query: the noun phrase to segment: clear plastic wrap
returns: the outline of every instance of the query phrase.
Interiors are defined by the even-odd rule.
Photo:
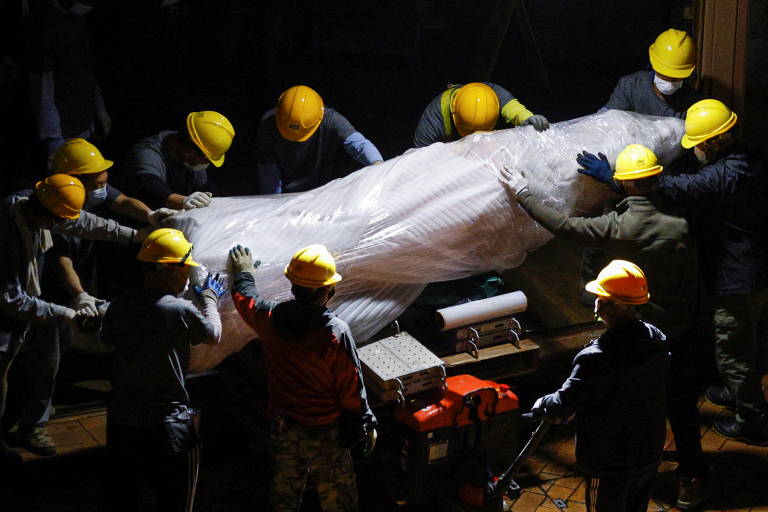
[[[603,152],[612,163],[626,144],[639,143],[652,148],[664,163],[679,155],[683,121],[672,118],[660,118],[619,111],[610,111],[556,124],[543,133],[529,127],[475,134],[449,144],[438,143],[409,152],[304,193],[269,196],[214,198],[210,207],[190,211],[172,219],[171,225],[184,231],[195,245],[194,258],[205,266],[197,272],[225,271],[227,252],[235,244],[247,245],[262,263],[256,274],[257,289],[265,297],[282,301],[290,297],[290,284],[281,274],[294,251],[313,242],[325,244],[337,258],[337,269],[343,278],[329,307],[350,324],[357,342],[362,343],[398,316],[419,294],[427,283],[460,278],[493,269],[514,268],[523,262],[527,254],[546,243],[552,236],[532,220],[506,193],[498,180],[500,168],[525,169],[531,191],[545,202],[570,216],[588,213],[609,197],[607,188],[576,172],[575,156],[579,151]],[[200,347],[193,351],[191,370],[198,371],[213,367],[228,354],[241,349],[254,334],[238,317],[228,296],[220,304],[225,328],[222,343],[216,347]]]

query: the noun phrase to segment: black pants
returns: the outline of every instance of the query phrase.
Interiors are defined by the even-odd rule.
[[[650,498],[653,481],[657,472],[657,467],[642,474],[629,476],[595,477],[587,476],[585,483],[585,495],[587,512],[646,512]]]
[[[192,512],[199,465],[200,447],[199,442],[179,442],[179,436],[167,423],[150,427],[127,427],[108,422],[107,431],[107,469],[99,496],[99,508],[100,512],[115,511],[136,511],[140,509],[143,485],[148,484],[155,498],[155,510],[165,512]]]
[[[705,476],[708,472],[708,467],[702,450],[700,432],[700,416],[697,403],[696,378],[693,361],[694,357],[693,345],[694,337],[689,333],[668,340],[671,354],[669,369],[667,376],[667,414],[674,437],[678,462],[678,473],[687,476]]]

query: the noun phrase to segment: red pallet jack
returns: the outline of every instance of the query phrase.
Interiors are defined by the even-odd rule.
[[[520,488],[514,480],[515,476],[530,455],[537,449],[553,422],[547,417],[542,418],[526,444],[508,468],[500,475],[491,479],[483,487],[467,483],[462,486],[458,494],[461,502],[483,512],[505,512],[504,495],[514,498],[520,495]],[[553,504],[560,510],[564,510],[568,507],[563,499],[554,499]],[[522,414],[520,419],[527,420],[537,419],[532,413]]]

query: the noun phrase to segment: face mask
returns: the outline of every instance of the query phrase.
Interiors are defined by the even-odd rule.
[[[184,167],[189,170],[195,172],[200,172],[204,171],[208,168],[210,164],[209,163],[205,163],[194,165],[192,165],[188,164],[185,160],[184,165]]]
[[[102,187],[92,191],[88,193],[88,197],[85,204],[86,209],[94,207],[104,202],[107,198],[107,187]]]
[[[672,82],[670,82],[661,78],[656,74],[654,77],[654,84],[661,94],[668,96],[671,95],[678,91],[682,86],[683,80]]]
[[[80,3],[74,1],[73,4],[66,8],[69,13],[76,16],[80,16],[84,15],[88,13],[92,10],[93,6]]]

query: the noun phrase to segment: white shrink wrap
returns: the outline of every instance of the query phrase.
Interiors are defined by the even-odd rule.
[[[580,215],[592,211],[611,194],[606,187],[576,172],[575,156],[581,151],[603,152],[611,163],[626,145],[637,142],[654,150],[664,164],[679,156],[683,120],[647,116],[619,111],[610,111],[552,125],[550,129],[540,133],[529,127],[474,134],[452,143],[436,143],[364,169],[316,189],[301,193],[270,196],[214,198],[210,207],[189,211],[171,219],[170,226],[181,229],[195,245],[194,258],[205,265],[193,279],[202,279],[202,271],[225,272],[228,249],[237,244],[248,246],[262,263],[256,274],[256,286],[263,297],[278,300],[290,299],[290,285],[283,275],[283,269],[296,249],[315,243],[325,244],[337,258],[337,268],[343,278],[329,307],[350,324],[357,343],[362,343],[401,314],[429,282],[455,279],[494,269],[514,268],[523,262],[527,254],[545,244],[552,236],[534,221],[514,201],[510,201],[499,181],[501,168],[525,169],[531,191],[544,202],[569,215]],[[196,347],[192,354],[191,372],[212,368],[227,355],[241,349],[255,334],[241,321],[228,296],[220,304],[224,326],[223,342],[215,347]]]

